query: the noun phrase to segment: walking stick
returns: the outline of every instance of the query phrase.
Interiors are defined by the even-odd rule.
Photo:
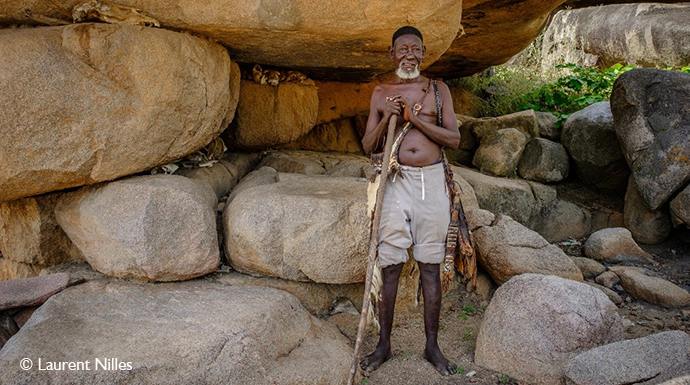
[[[389,122],[381,173],[378,189],[377,188],[374,216],[372,223],[368,262],[365,283],[363,302],[354,351],[354,356],[347,384],[353,385],[355,374],[357,370],[358,361],[361,350],[368,313],[370,305],[370,294],[373,274],[377,253],[379,228],[381,219],[381,207],[383,200],[388,174],[388,166],[391,154],[394,138],[397,119],[397,115],[392,115]]]

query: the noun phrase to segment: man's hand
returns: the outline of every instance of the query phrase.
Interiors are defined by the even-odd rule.
[[[384,111],[384,117],[389,118],[393,115],[400,115],[402,110],[401,104],[397,100],[402,96],[398,95],[386,97],[386,103]]]
[[[403,117],[405,121],[410,121],[410,116],[413,115],[412,112],[412,108],[413,108],[408,98],[405,97],[400,95],[401,96],[396,96],[395,99],[396,103],[403,108]]]

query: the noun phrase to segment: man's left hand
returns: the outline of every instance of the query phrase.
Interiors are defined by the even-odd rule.
[[[412,108],[413,108],[408,98],[407,98],[403,96],[399,96],[396,100],[399,104],[400,103],[403,109],[403,117],[405,121],[410,121],[410,116],[413,115],[412,112]]]

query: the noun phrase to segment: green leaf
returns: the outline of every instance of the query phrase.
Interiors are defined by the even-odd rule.
[[[580,91],[585,83],[582,79],[575,77],[574,77],[569,80],[568,85],[569,87],[574,89],[578,91]]]

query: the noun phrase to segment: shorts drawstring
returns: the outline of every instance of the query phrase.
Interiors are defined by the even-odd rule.
[[[420,171],[421,171],[421,175],[422,191],[422,200],[426,199],[425,198],[425,192],[424,175],[423,168],[421,168]]]

